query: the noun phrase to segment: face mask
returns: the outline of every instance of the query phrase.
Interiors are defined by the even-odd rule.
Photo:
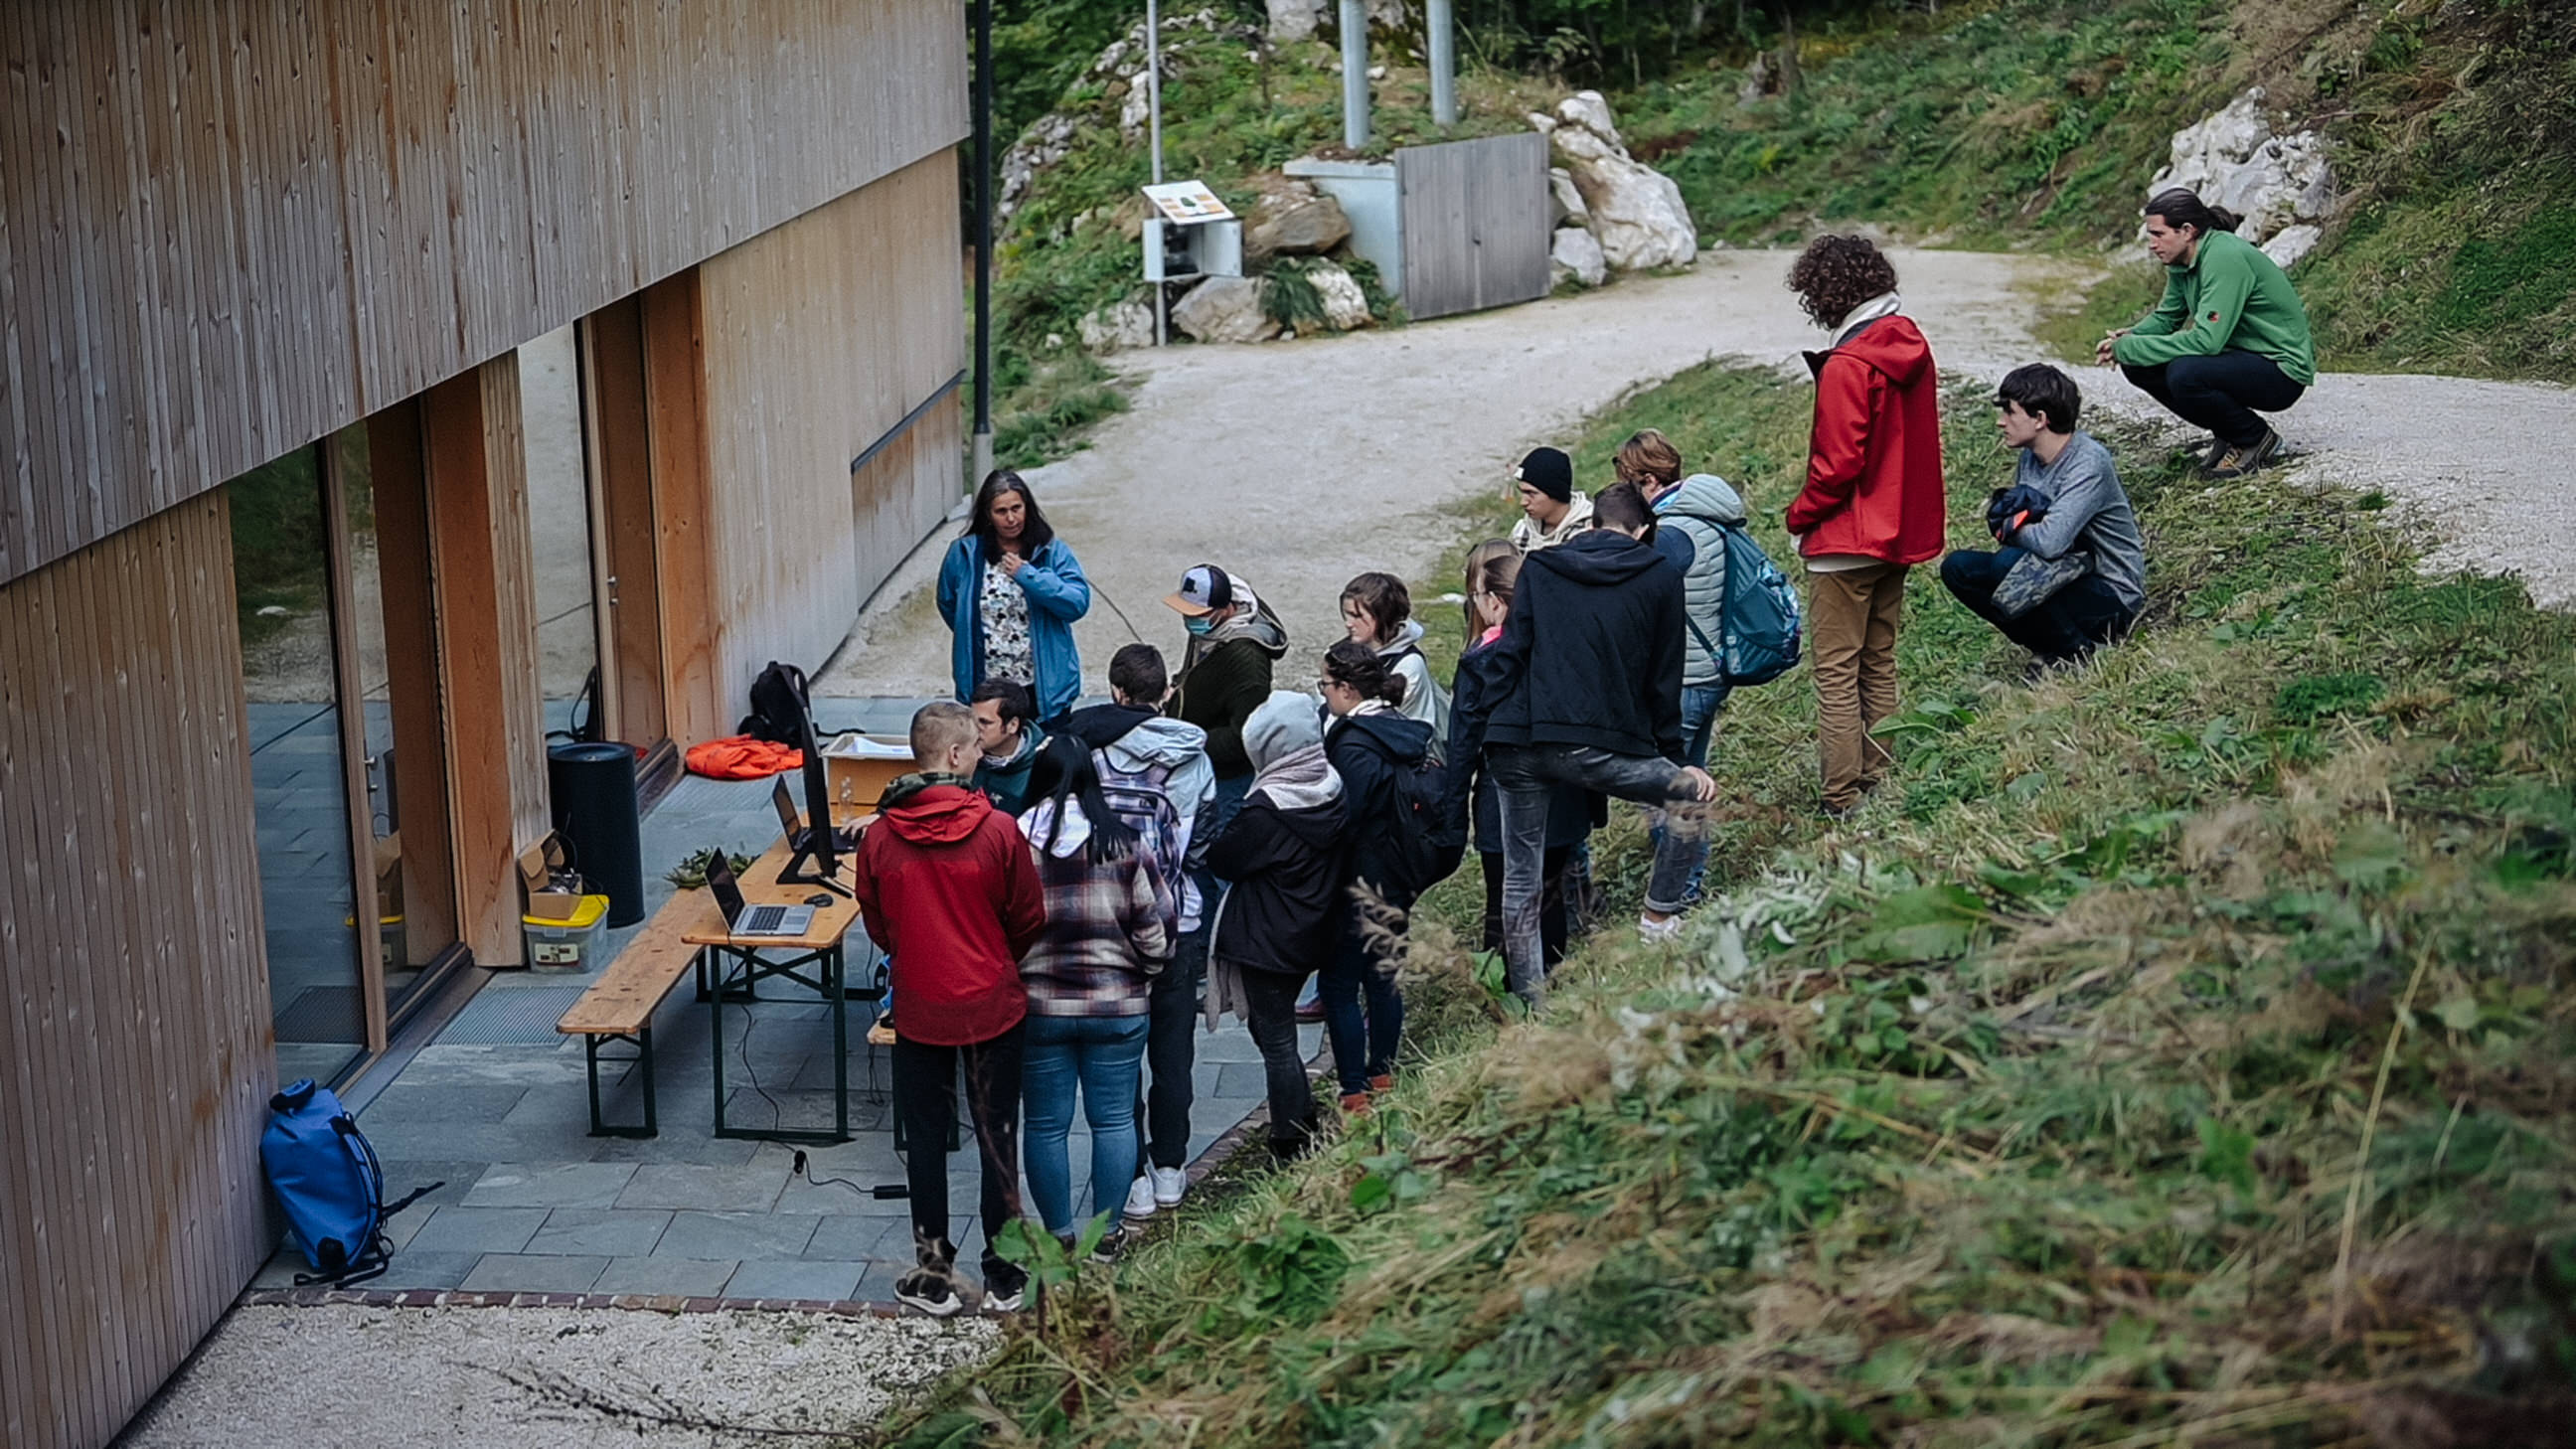
[[[1186,631],[1193,636],[1204,637],[1212,633],[1215,624],[1209,615],[1185,617],[1184,624]]]

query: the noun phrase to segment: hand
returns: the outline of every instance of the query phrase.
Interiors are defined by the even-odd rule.
[[[1006,551],[999,556],[996,564],[1004,570],[1006,577],[1014,578],[1024,565],[1026,561],[1017,554]]]
[[[2096,354],[2096,365],[2109,366],[2113,361],[2113,345],[2120,338],[2128,335],[2131,329],[2123,328],[2110,331],[2097,343]]]
[[[1683,768],[1682,775],[1690,782],[1694,799],[1702,803],[1713,802],[1719,789],[1712,777],[1701,767],[1692,766]]]

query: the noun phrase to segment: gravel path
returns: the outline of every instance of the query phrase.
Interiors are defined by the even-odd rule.
[[[844,1430],[863,1427],[946,1370],[977,1360],[996,1338],[990,1321],[834,1317],[771,1312],[673,1314],[619,1309],[329,1307],[239,1308],[118,1443],[125,1449],[302,1449],[306,1446],[505,1445],[510,1449],[624,1449],[628,1446],[735,1446],[786,1442],[745,1430]],[[599,1402],[627,1407],[644,1418],[600,1412]]]
[[[1448,508],[1482,489],[1503,487],[1508,465],[1533,443],[1570,440],[1584,419],[1625,394],[1718,354],[1786,364],[1821,340],[1782,285],[1787,253],[1719,251],[1684,275],[1626,280],[1599,292],[1407,328],[1280,344],[1178,347],[1126,355],[1134,408],[1098,429],[1090,449],[1029,475],[1042,503],[1099,588],[1150,642],[1175,647],[1181,631],[1157,602],[1186,566],[1209,559],[1241,570],[1283,611],[1298,649],[1279,677],[1295,681],[1337,632],[1336,595],[1350,575],[1372,567],[1419,578],[1449,547]],[[2576,493],[2559,480],[2560,460],[2576,455],[2576,394],[2555,385],[2345,374],[2327,376],[2279,425],[2305,476],[2380,490],[2432,531],[2431,566],[2520,573],[2544,605],[2576,606]],[[2031,338],[2041,300],[2090,278],[2082,264],[2028,256],[1939,251],[1892,252],[1907,299],[1948,372],[1990,378],[2044,353]],[[947,690],[949,641],[929,589],[950,531],[944,530],[889,580],[815,688],[827,695],[921,695]],[[1102,690],[1108,655],[1132,637],[1114,609],[1099,605],[1076,627],[1089,690]],[[2112,372],[2075,368],[2089,403],[2126,415],[2164,417]],[[1987,480],[1960,469],[1957,485],[1982,488]]]

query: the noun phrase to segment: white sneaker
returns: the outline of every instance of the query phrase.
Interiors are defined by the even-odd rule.
[[[1126,1218],[1134,1220],[1150,1219],[1157,1209],[1158,1199],[1154,1174],[1140,1174],[1134,1182],[1124,1206],[1123,1213]]]
[[[1683,919],[1676,914],[1659,922],[1641,916],[1638,923],[1638,929],[1641,940],[1649,944],[1673,941],[1679,937]]]
[[[1149,1171],[1153,1202],[1159,1207],[1168,1208],[1181,1203],[1188,1185],[1185,1169],[1155,1166]]]

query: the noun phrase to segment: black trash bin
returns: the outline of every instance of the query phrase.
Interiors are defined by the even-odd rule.
[[[609,897],[606,925],[618,928],[643,919],[645,910],[640,841],[640,817],[633,750],[621,743],[559,743],[548,750],[554,826],[569,842],[574,862],[592,891]]]

